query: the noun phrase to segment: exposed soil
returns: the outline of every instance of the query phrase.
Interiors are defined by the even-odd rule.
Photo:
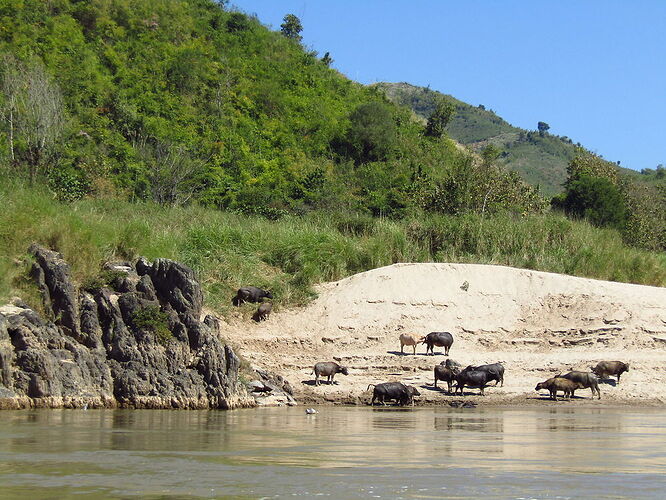
[[[257,305],[247,304],[234,316],[222,321],[221,334],[253,365],[281,374],[291,382],[296,400],[306,404],[366,404],[372,394],[367,385],[397,380],[417,387],[421,394],[417,404],[438,404],[463,398],[445,394],[445,383],[438,382],[439,390],[433,387],[433,367],[445,359],[443,348],[435,349],[436,356],[425,356],[425,345],[419,345],[415,356],[409,346],[402,355],[398,338],[402,332],[422,336],[432,331],[450,331],[455,337],[449,356],[463,366],[503,361],[506,369],[504,387],[488,387],[483,398],[477,389],[466,389],[464,399],[480,404],[546,404],[597,405],[620,404],[660,405],[666,403],[666,288],[608,282],[498,266],[432,263],[428,264],[398,264],[365,272],[318,288],[319,297],[304,309],[274,310],[269,320],[258,324],[248,318]],[[558,403],[548,401],[547,392],[537,393],[534,385],[560,372],[578,369],[587,371],[600,360],[619,360],[630,363],[630,371],[622,376],[621,384],[609,379],[600,385],[603,400],[592,400],[590,390],[579,390],[572,402]],[[348,367],[350,376],[336,375],[334,384],[315,386],[311,368],[316,362],[334,360]]]

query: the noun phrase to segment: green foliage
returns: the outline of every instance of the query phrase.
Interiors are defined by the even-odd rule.
[[[440,98],[436,99],[436,100],[434,109],[428,118],[425,130],[427,136],[440,138],[444,133],[444,131],[455,113],[455,106],[452,102],[445,98]]]
[[[281,24],[281,32],[285,37],[299,41],[301,41],[302,37],[300,33],[303,29],[300,19],[296,16],[292,14],[286,14],[283,20],[283,24]]]
[[[541,136],[543,136],[550,128],[550,127],[547,123],[540,121],[538,123],[538,131]]]
[[[566,170],[567,164],[576,154],[576,147],[569,138],[531,132],[513,126],[483,105],[473,106],[449,96],[445,96],[428,88],[418,87],[405,83],[380,83],[375,85],[392,101],[412,109],[414,113],[425,121],[431,116],[437,104],[443,97],[455,106],[455,112],[446,128],[447,135],[458,142],[469,146],[476,152],[481,152],[487,145],[492,144],[503,152],[498,164],[508,169],[519,173],[522,179],[534,186],[538,186],[543,193],[550,196],[560,192],[567,177]]]
[[[93,293],[101,288],[110,286],[115,289],[118,282],[127,276],[125,272],[117,270],[104,270],[97,275],[86,278],[82,284],[81,288],[91,293]]]
[[[168,323],[168,314],[161,311],[159,305],[149,305],[136,309],[133,313],[131,319],[134,328],[141,331],[149,330],[160,344],[165,345],[173,338],[173,333],[170,331]]]
[[[623,197],[619,189],[609,179],[602,177],[597,177],[586,174],[580,174],[568,183],[566,195],[562,202],[562,207],[568,215],[587,219],[594,225],[600,227],[608,226],[618,229],[623,229],[626,222],[626,210]]]
[[[594,225],[614,227],[621,230],[626,242],[632,245],[652,250],[666,250],[666,183],[648,183],[637,181],[636,177],[620,175],[617,165],[591,154],[581,151],[570,163],[568,169],[569,176],[565,185],[566,193],[553,199],[552,206],[565,210],[571,216],[588,218]]]
[[[329,54],[320,59],[297,43],[303,26],[295,15],[287,15],[281,31],[271,32],[251,16],[226,9],[226,4],[209,0],[158,0],[154,2],[123,0],[59,0],[55,2],[12,2],[0,14],[0,48],[15,65],[6,65],[4,73],[25,79],[30,71],[10,72],[7,67],[39,68],[29,80],[43,82],[49,96],[59,96],[67,126],[58,128],[60,139],[38,154],[14,154],[31,150],[19,132],[9,137],[7,103],[1,102],[4,129],[0,132],[0,153],[16,174],[40,178],[61,201],[100,196],[152,201],[168,205],[198,204],[275,219],[316,210],[341,210],[400,218],[419,208],[414,179],[443,182],[464,156],[447,137],[436,141],[423,139],[423,126],[408,113],[389,102],[373,88],[360,86],[328,67],[332,61]],[[440,136],[452,114],[455,101],[450,99],[432,116],[431,133]],[[512,197],[509,191],[494,198],[498,202]]]
[[[521,214],[514,212],[447,214],[406,214],[403,220],[380,219],[351,212],[311,212],[301,217],[288,216],[277,221],[198,207],[168,207],[149,202],[129,202],[110,199],[86,199],[64,204],[55,200],[45,189],[11,181],[0,186],[0,266],[0,304],[17,294],[29,299],[31,292],[19,281],[26,268],[26,249],[34,241],[59,251],[70,264],[75,282],[87,284],[112,282],[110,277],[100,279],[100,266],[108,260],[131,260],[143,255],[150,260],[161,257],[177,260],[193,268],[200,278],[208,306],[222,313],[232,308],[230,299],[240,286],[251,284],[272,290],[279,305],[304,304],[313,296],[312,286],[320,282],[340,279],[355,273],[399,262],[464,262],[507,265],[568,274],[662,286],[666,285],[666,259],[662,253],[652,253],[627,246],[617,230],[598,229],[583,221],[573,221],[554,214]]]
[[[397,132],[397,127],[392,115],[390,107],[386,103],[376,102],[370,102],[358,106],[350,116],[350,127],[347,133],[345,144],[347,149],[345,153],[354,158],[357,164],[387,160],[395,143]]]

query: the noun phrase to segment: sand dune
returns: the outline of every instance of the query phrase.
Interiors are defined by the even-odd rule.
[[[424,335],[431,331],[450,331],[455,339],[449,356],[463,365],[503,361],[506,367],[504,387],[486,389],[486,397],[477,396],[478,390],[468,390],[473,401],[488,404],[520,403],[550,404],[533,390],[536,383],[562,371],[585,369],[601,360],[621,360],[630,363],[631,368],[620,384],[606,383],[601,386],[603,403],[662,404],[666,399],[666,289],[587,279],[499,266],[431,263],[427,264],[398,264],[373,270],[320,286],[318,298],[305,308],[275,311],[269,321],[257,324],[247,319],[249,309],[223,322],[221,334],[255,365],[281,374],[291,381],[297,400],[305,402],[365,402],[369,399],[368,384],[396,379],[419,387],[421,404],[442,402],[453,398],[432,387],[434,366],[445,359],[444,355],[425,356],[425,346],[419,345],[416,355],[401,355],[398,337],[403,332]],[[336,385],[313,387],[311,369],[316,361],[336,360],[350,368],[349,376],[336,375]],[[586,397],[567,404],[591,404],[589,390],[581,390],[576,394]]]

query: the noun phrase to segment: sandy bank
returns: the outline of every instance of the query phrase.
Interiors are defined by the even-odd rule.
[[[418,346],[416,355],[401,355],[398,337],[402,332],[424,335],[431,331],[451,331],[455,339],[449,356],[463,365],[503,361],[506,368],[504,387],[486,389],[486,397],[480,397],[477,390],[469,390],[466,398],[482,404],[552,404],[534,391],[535,384],[555,374],[573,369],[587,369],[601,360],[623,360],[632,366],[619,385],[609,382],[601,385],[602,402],[590,401],[590,390],[577,391],[580,398],[564,405],[666,404],[666,289],[587,279],[499,266],[431,263],[427,264],[398,264],[365,272],[318,288],[319,297],[306,308],[274,311],[269,321],[257,324],[249,319],[252,305],[222,323],[221,334],[254,365],[282,374],[291,381],[297,400],[306,403],[365,403],[369,398],[368,384],[394,380],[416,385],[421,392],[420,404],[438,404],[461,396],[448,396],[433,387],[433,366],[446,359],[441,348],[436,356],[425,356],[425,346]],[[349,367],[349,376],[336,375],[336,385],[314,387],[311,372],[314,363],[333,359]]]

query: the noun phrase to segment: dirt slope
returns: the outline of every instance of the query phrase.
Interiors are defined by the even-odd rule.
[[[437,356],[425,356],[425,346],[419,344],[416,355],[400,355],[399,334],[404,332],[424,335],[431,331],[451,331],[455,338],[449,357],[464,365],[503,361],[506,368],[504,387],[486,389],[486,397],[476,396],[477,390],[468,391],[473,401],[488,404],[521,403],[542,403],[534,389],[536,383],[564,370],[585,369],[601,360],[621,360],[630,363],[631,369],[617,386],[612,383],[601,384],[602,403],[657,404],[666,403],[666,289],[593,280],[498,266],[430,263],[426,264],[398,264],[365,272],[319,288],[319,298],[305,308],[275,311],[268,321],[258,324],[246,318],[253,305],[245,305],[246,312],[223,322],[221,334],[254,365],[280,373],[290,380],[297,400],[307,403],[322,402],[366,402],[369,397],[368,384],[397,380],[418,386],[423,404],[436,403],[453,398],[432,387],[434,365],[446,359],[441,348]],[[350,376],[336,375],[336,385],[315,387],[310,373],[315,362],[335,359],[349,367]],[[590,390],[582,390],[577,393],[588,401]]]

